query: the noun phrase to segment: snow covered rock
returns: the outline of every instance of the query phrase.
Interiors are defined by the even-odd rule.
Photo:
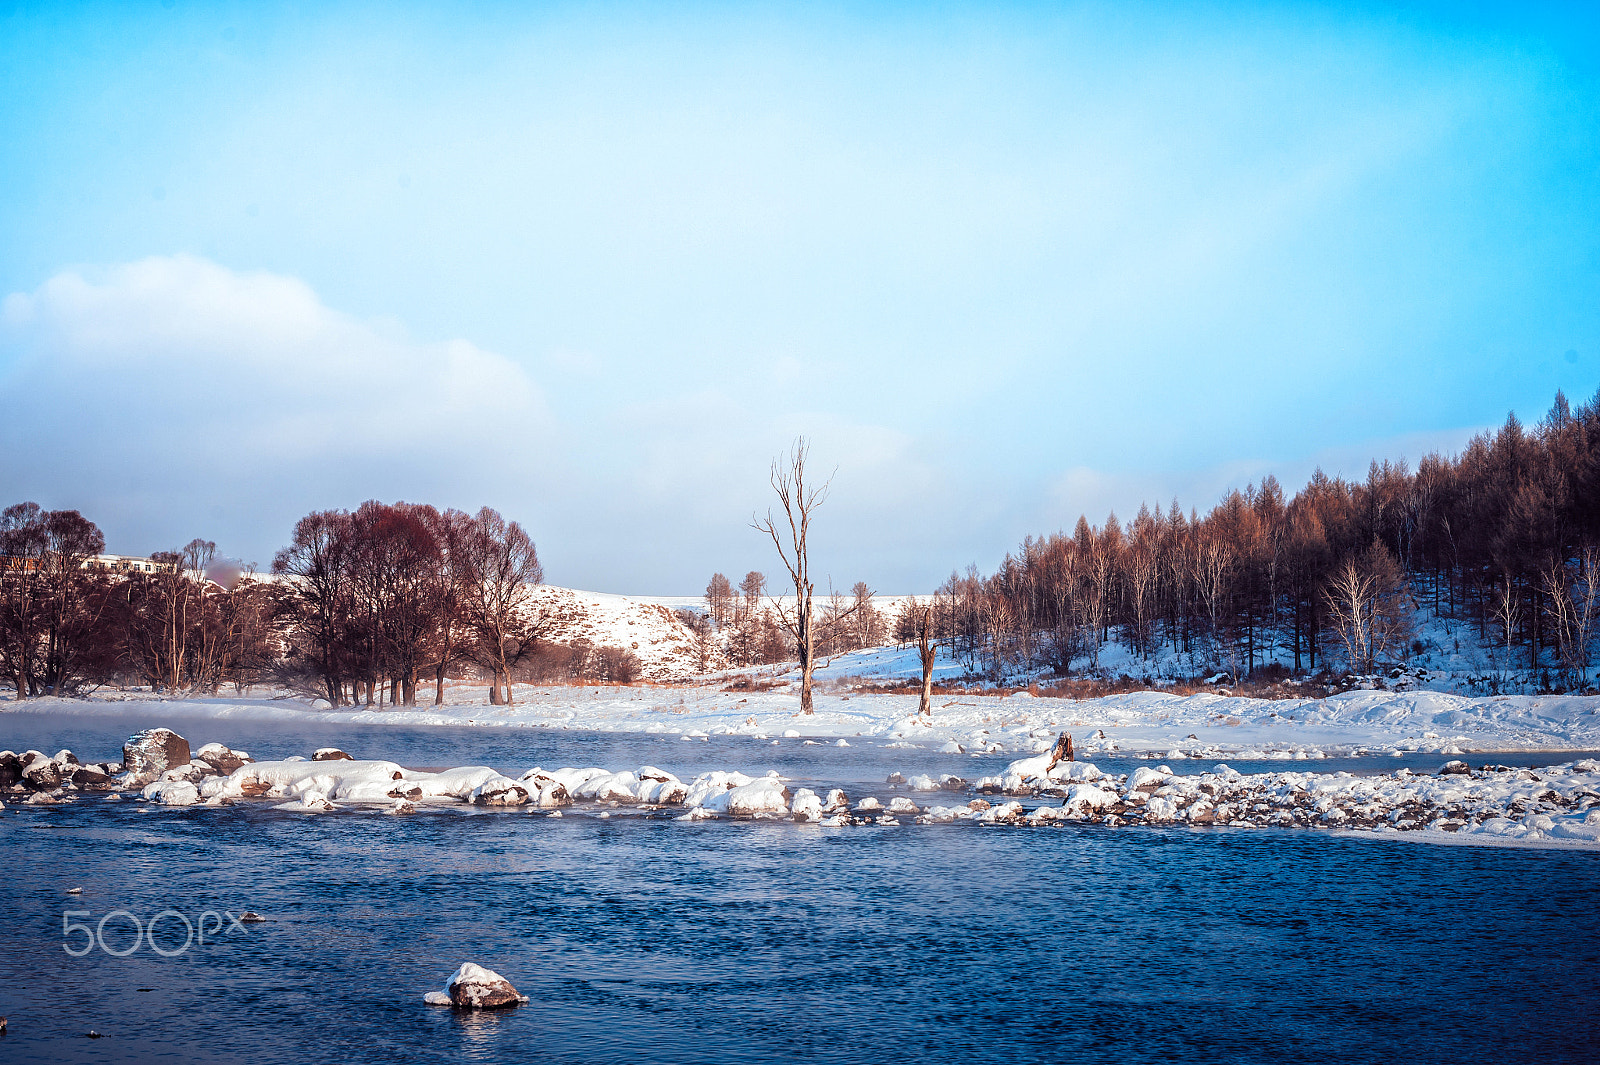
[[[470,802],[477,806],[518,806],[526,804],[529,799],[529,792],[520,784],[502,776],[497,779],[488,780],[478,785],[470,794]]]
[[[71,780],[76,786],[94,788],[103,787],[111,784],[111,774],[105,766],[101,765],[80,766],[71,773]]]
[[[752,784],[754,779],[737,772],[714,771],[699,775],[690,785],[683,803],[689,807],[709,809],[715,811],[725,810],[726,804],[725,794],[731,789]]]
[[[208,764],[219,773],[226,775],[233,772],[245,764],[254,761],[247,752],[235,751],[219,743],[210,743],[201,747],[194,756],[195,760]]]
[[[849,805],[849,800],[847,795],[843,790],[835,788],[829,790],[824,801],[824,809],[829,812],[838,812],[847,809]]]
[[[790,791],[777,778],[768,776],[757,780],[750,784],[730,789],[726,794],[725,810],[731,817],[754,817],[764,815],[783,815],[789,812]]]
[[[498,973],[469,962],[462,964],[441,992],[430,992],[424,997],[427,1004],[452,1006],[465,1009],[496,1009],[514,1007],[529,1001],[528,996],[523,995]]]
[[[64,772],[61,764],[37,751],[27,751],[20,758],[22,782],[32,789],[39,791],[48,791],[59,787],[70,773]]]
[[[982,823],[1000,823],[1018,820],[1023,816],[1023,809],[1020,802],[1013,800],[995,806],[982,812],[978,819]]]
[[[913,802],[904,796],[897,796],[890,802],[888,810],[892,813],[917,814],[921,812],[920,808]]]
[[[1118,800],[1118,796],[1113,792],[1106,791],[1092,784],[1080,783],[1071,786],[1061,807],[1079,816],[1087,816],[1100,809],[1114,805]]]
[[[201,798],[199,790],[192,782],[181,780],[164,780],[151,783],[143,789],[143,798],[169,806],[185,806],[197,804]]]
[[[354,760],[352,756],[338,748],[324,748],[315,750],[312,761],[325,761]]]
[[[130,737],[124,746],[124,764],[127,768],[131,784],[138,785],[154,781],[169,769],[185,765],[191,761],[191,753],[188,741],[176,733],[166,728],[156,728],[142,731]]]
[[[1052,781],[1067,781],[1071,780],[1088,781],[1095,781],[1104,775],[1093,763],[1073,761],[1059,763],[1049,771],[1048,776]]]
[[[795,792],[791,805],[791,815],[794,820],[808,822],[817,822],[823,819],[823,802],[812,789],[802,788]]]
[[[1167,781],[1167,775],[1148,767],[1138,767],[1127,782],[1129,791],[1140,790],[1151,790],[1164,785]]]
[[[1452,760],[1445,763],[1438,772],[1439,776],[1453,775],[1467,775],[1471,772],[1469,766],[1464,762],[1457,760]]]
[[[167,770],[160,775],[159,779],[163,781],[183,781],[197,785],[207,777],[217,775],[217,770],[208,763],[197,761],[192,761],[183,765],[174,767]]]
[[[564,783],[536,768],[524,774],[520,779],[523,786],[529,790],[530,804],[542,808],[551,808],[570,805],[573,800]]]

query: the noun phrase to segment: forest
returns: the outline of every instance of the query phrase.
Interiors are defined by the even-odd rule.
[[[1494,668],[1543,689],[1588,687],[1597,609],[1595,570],[1600,561],[1600,397],[1574,409],[1559,392],[1546,417],[1529,429],[1512,414],[1497,431],[1480,434],[1457,456],[1425,455],[1413,470],[1404,462],[1373,461],[1363,482],[1327,477],[1319,470],[1289,499],[1273,476],[1229,494],[1207,513],[1145,506],[1126,524],[1113,515],[1097,526],[1080,517],[1073,531],[1028,538],[988,576],[971,567],[950,576],[931,601],[938,637],[973,667],[997,676],[1046,669],[1060,675],[1097,670],[1109,646],[1126,652],[1123,662],[1174,664],[1192,676],[1218,671],[1239,679],[1266,669],[1300,675],[1341,671],[1362,675],[1403,663],[1424,649],[1417,629],[1431,619],[1452,619]],[[910,618],[896,622],[896,639],[911,640]]]

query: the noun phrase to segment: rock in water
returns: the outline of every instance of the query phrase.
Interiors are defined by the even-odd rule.
[[[101,787],[111,784],[111,775],[97,766],[86,766],[77,769],[73,772],[71,778],[73,783],[80,787]]]
[[[444,991],[430,993],[424,998],[429,1004],[448,1005],[465,1009],[496,1009],[513,1007],[528,1002],[528,997],[519,993],[510,983],[498,974],[481,966],[469,962],[462,964],[448,982]]]
[[[37,752],[29,751],[22,756],[22,780],[28,787],[41,791],[47,791],[59,787],[64,777],[62,766],[52,759],[46,758]]]
[[[323,748],[315,751],[313,757],[313,761],[323,761],[354,760],[352,756],[345,752],[337,748]]]
[[[148,783],[157,779],[169,769],[187,765],[191,760],[190,748],[186,739],[166,728],[157,728],[140,732],[129,738],[124,747],[124,762],[135,783]]]
[[[1463,762],[1458,760],[1453,760],[1444,764],[1439,771],[1439,775],[1467,775],[1471,772],[1469,766]]]
[[[210,743],[200,748],[194,758],[208,764],[219,773],[225,775],[230,774],[242,766],[255,760],[248,753],[231,749],[220,743]]]

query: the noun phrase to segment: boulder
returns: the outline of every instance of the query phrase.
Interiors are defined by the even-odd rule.
[[[520,785],[502,777],[484,783],[473,790],[470,798],[471,804],[479,806],[518,806],[526,804],[529,798],[529,792]]]
[[[752,817],[768,814],[784,815],[789,812],[790,793],[776,777],[759,778],[750,784],[730,789],[726,794],[726,811],[729,815],[739,817]]]
[[[444,991],[430,993],[424,998],[429,1004],[448,1005],[463,1009],[497,1009],[515,1007],[530,1000],[520,993],[506,980],[497,973],[469,962],[462,964],[446,985]]]
[[[21,767],[19,755],[9,750],[0,752],[0,786],[12,785],[21,779]]]
[[[323,748],[315,751],[313,755],[313,761],[323,761],[354,760],[351,755],[337,748]]]
[[[221,774],[230,774],[242,766],[255,760],[248,753],[231,749],[220,743],[210,743],[200,748],[195,756],[196,760],[204,762]]]
[[[172,767],[161,774],[158,779],[165,781],[180,781],[198,784],[207,777],[217,775],[216,769],[207,762],[192,761],[185,764]]]
[[[30,788],[40,791],[48,791],[59,787],[66,775],[62,766],[53,760],[41,756],[27,762],[22,771],[23,782]]]
[[[791,808],[791,816],[795,821],[816,822],[823,818],[823,802],[811,789],[802,788],[795,792]]]
[[[193,783],[181,781],[159,781],[148,785],[142,790],[145,799],[169,806],[187,806],[197,804],[201,798],[198,790]]]
[[[1464,762],[1457,760],[1453,760],[1444,764],[1439,771],[1439,775],[1468,775],[1471,771],[1469,766]]]
[[[191,752],[187,740],[165,727],[141,731],[128,739],[124,747],[124,762],[130,775],[130,783],[141,784],[156,780],[167,770],[187,765],[191,760]]]
[[[79,760],[69,749],[62,749],[53,756],[52,760],[61,765],[76,765],[80,764]]]
[[[99,766],[83,766],[75,770],[72,774],[71,779],[74,784],[80,787],[102,787],[111,784],[111,775]]]

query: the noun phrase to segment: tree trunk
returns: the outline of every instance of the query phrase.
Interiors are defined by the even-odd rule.
[[[799,611],[798,623],[799,635],[797,642],[800,661],[802,686],[801,691],[801,712],[807,715],[814,713],[812,689],[814,662],[813,627],[810,595],[808,587],[802,603],[796,605]]]
[[[1055,765],[1063,761],[1071,762],[1075,760],[1071,736],[1069,732],[1063,731],[1053,749],[1051,759],[1046,771],[1053,769]]]

